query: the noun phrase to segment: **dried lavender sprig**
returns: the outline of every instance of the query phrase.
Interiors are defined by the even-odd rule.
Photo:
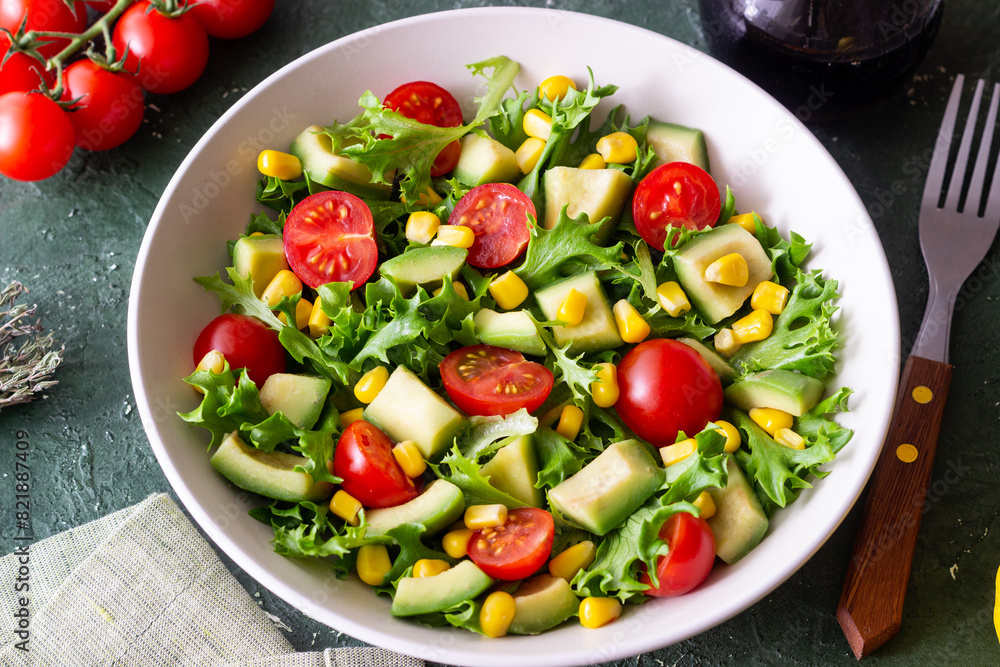
[[[20,282],[15,281],[0,291],[0,409],[12,405],[28,402],[39,392],[54,385],[58,382],[49,378],[62,360],[63,346],[58,350],[52,349],[56,343],[51,333],[41,335],[42,328],[37,318],[32,324],[31,320],[35,315],[35,306],[13,305],[16,298],[27,291]]]

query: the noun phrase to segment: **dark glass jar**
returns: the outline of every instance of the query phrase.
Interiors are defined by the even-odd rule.
[[[898,90],[911,75],[928,50],[940,26],[943,0],[699,0],[702,24],[712,54],[744,74],[770,93],[804,121],[836,120],[864,110]]]

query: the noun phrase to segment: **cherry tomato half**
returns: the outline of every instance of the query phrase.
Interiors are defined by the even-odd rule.
[[[69,161],[74,147],[75,139],[72,123],[65,112],[51,99],[39,93],[10,92],[0,96],[0,173],[10,178],[23,181],[38,181],[54,175]]]
[[[454,403],[468,415],[506,415],[523,408],[530,412],[541,406],[549,395],[554,382],[553,374],[541,364],[525,360],[521,353],[502,348],[485,345],[475,345],[462,348],[446,356],[439,366],[445,390]]]
[[[234,39],[249,35],[261,27],[273,11],[275,0],[200,0],[192,7],[191,12],[209,35],[224,39]]]
[[[614,407],[627,426],[643,439],[658,447],[673,444],[679,431],[691,436],[701,431],[709,421],[717,419],[721,413],[723,398],[721,382],[717,374],[698,352],[683,343],[668,339],[653,339],[644,341],[627,353],[617,367],[620,396]]]
[[[405,117],[438,127],[457,127],[463,123],[461,108],[457,101],[448,91],[434,83],[426,81],[415,81],[401,85],[388,94],[383,101],[384,106],[398,112]],[[431,177],[440,176],[451,171],[456,165],[461,153],[461,147],[457,140],[447,145],[436,158],[431,171]]]
[[[271,374],[284,372],[286,364],[285,350],[279,340],[277,333],[255,318],[246,315],[229,313],[221,315],[212,320],[202,331],[194,344],[193,353],[194,365],[198,364],[206,354],[213,350],[222,353],[232,369],[246,368],[249,377],[259,388]]]
[[[468,226],[475,234],[475,240],[469,251],[467,262],[473,266],[490,269],[507,265],[519,256],[529,244],[530,236],[528,216],[536,217],[536,210],[530,198],[515,186],[503,183],[491,183],[473,187],[458,201],[449,217],[448,224]]]
[[[148,0],[141,0],[124,11],[115,26],[112,41],[119,54],[124,53],[127,44],[128,50],[125,69],[136,74],[140,84],[145,90],[161,94],[175,93],[188,87],[196,81],[205,69],[208,61],[208,36],[191,11],[174,18],[163,15],[150,7]]]
[[[42,79],[50,87],[54,85],[55,79],[54,75],[45,71],[44,65],[32,57],[22,53],[14,53],[0,67],[0,94],[17,91],[25,92],[39,89]],[[10,44],[6,36],[0,35],[0,61],[8,49]]]
[[[144,111],[143,91],[134,76],[126,72],[110,72],[87,58],[70,64],[64,71],[64,87],[63,100],[79,99],[69,116],[76,131],[76,142],[82,148],[95,151],[107,150],[121,145],[135,133],[142,123]]]
[[[378,259],[373,218],[368,206],[356,196],[340,191],[324,191],[306,197],[292,209],[285,223],[283,236],[286,258],[291,269],[302,281],[314,288],[329,282],[352,282],[353,290],[364,283],[374,272]]]
[[[668,544],[669,552],[657,561],[658,586],[645,591],[647,595],[658,597],[671,597],[681,595],[691,591],[707,578],[715,562],[715,541],[713,532],[706,521],[687,512],[680,512],[668,518],[659,532],[659,537]],[[647,572],[643,571],[640,575],[640,581],[650,586],[651,582]]]
[[[343,479],[342,488],[367,508],[379,508],[395,506],[416,498],[420,491],[414,480],[406,476],[392,454],[393,443],[379,428],[363,420],[356,420],[346,428],[337,442],[333,462],[333,474]]]
[[[508,511],[506,522],[501,526],[476,530],[468,542],[468,556],[484,573],[496,579],[511,581],[523,579],[537,572],[547,560],[551,552],[554,538],[554,521],[550,513],[542,509],[527,507]]]
[[[74,2],[74,9],[70,10],[63,0],[3,0],[0,4],[0,27],[7,29],[12,33],[16,32],[27,13],[26,30],[74,33],[81,33],[87,26],[87,14],[86,7],[82,1]],[[70,43],[68,39],[60,38],[44,44],[38,48],[39,53],[46,58],[56,55]]]
[[[642,179],[636,188],[633,199],[633,215],[637,230],[642,238],[651,246],[663,251],[667,225],[683,226],[691,229],[702,229],[716,224],[721,211],[721,200],[718,186],[709,174],[696,165],[684,162],[673,162],[659,166]]]

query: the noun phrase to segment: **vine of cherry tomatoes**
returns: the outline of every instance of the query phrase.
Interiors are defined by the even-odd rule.
[[[270,15],[276,0],[1,0],[0,5],[0,61],[6,53],[8,57],[0,66],[0,174],[16,180],[35,181],[50,177],[65,167],[75,147],[93,151],[108,150],[123,144],[141,125],[145,107],[145,93],[169,94],[183,90],[195,82],[205,70],[209,55],[209,36],[225,39],[245,37],[260,28]]]

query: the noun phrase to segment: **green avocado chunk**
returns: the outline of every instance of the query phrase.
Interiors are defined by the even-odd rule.
[[[427,386],[414,374],[402,365],[394,370],[383,388],[364,411],[363,418],[379,428],[395,442],[411,440],[417,445],[425,459],[432,460],[452,445],[455,435],[468,423],[468,419]]]
[[[595,235],[598,243],[605,243],[615,228],[632,188],[631,178],[624,172],[618,169],[585,169],[563,166],[549,168],[544,174],[545,206],[543,227],[550,230],[558,223],[562,208],[567,206],[567,215],[571,218],[577,218],[582,212],[587,214],[589,222],[595,223],[608,218]]]
[[[476,313],[473,320],[477,337],[482,343],[517,351],[534,356],[545,356],[547,349],[528,314],[523,310],[500,312],[487,308],[483,308]]]
[[[405,297],[415,293],[417,285],[423,286],[427,291],[431,291],[442,285],[444,280],[453,281],[462,269],[469,251],[467,249],[450,246],[434,246],[428,247],[413,248],[384,262],[379,268],[381,275],[392,278]]]
[[[514,151],[490,137],[471,133],[460,139],[461,149],[460,157],[453,172],[453,177],[463,184],[469,186],[476,186],[487,183],[504,182],[511,182],[521,175],[516,159]]]
[[[210,460],[211,464],[224,476],[238,487],[274,499],[296,502],[325,500],[332,495],[333,485],[326,481],[314,482],[309,474],[293,470],[297,466],[303,466],[309,462],[305,457],[276,451],[266,452],[251,447],[244,443],[235,431],[225,438]]]
[[[260,401],[269,414],[282,413],[297,427],[307,430],[312,428],[318,420],[332,385],[330,379],[317,376],[283,373],[275,373],[267,378],[260,390]]]
[[[818,404],[824,392],[824,385],[822,381],[797,372],[781,369],[772,369],[749,375],[735,382],[724,390],[725,400],[735,407],[748,412],[751,408],[773,408],[785,411],[794,416],[800,416]]]
[[[760,543],[767,531],[769,522],[753,489],[734,458],[730,456],[727,463],[728,477],[727,486],[723,489],[712,488],[708,490],[716,505],[716,513],[707,521],[715,537],[717,555],[726,563],[734,564]]]
[[[537,634],[557,626],[578,613],[579,599],[573,592],[569,583],[564,579],[547,574],[541,574],[526,580],[521,583],[513,595],[515,603],[515,613],[509,628],[509,633],[522,635],[529,634]]]
[[[506,493],[532,507],[543,507],[544,495],[541,489],[535,488],[538,474],[538,462],[531,434],[518,438],[502,448],[485,464],[481,468],[482,475],[488,477],[490,485],[499,490]]]
[[[239,238],[233,246],[233,266],[236,273],[243,277],[252,277],[254,293],[259,298],[270,282],[279,271],[289,268],[286,260],[282,237],[276,234],[271,235],[247,236]]]
[[[366,166],[347,157],[333,152],[332,142],[321,126],[315,125],[306,128],[291,144],[289,152],[299,158],[304,173],[313,181],[329,188],[348,192],[362,198],[380,200],[388,199],[391,189],[389,185],[372,183],[372,174]]]
[[[583,319],[579,324],[571,326],[554,326],[552,330],[555,343],[560,347],[570,344],[569,353],[575,355],[585,352],[601,351],[616,348],[623,344],[613,313],[603,288],[595,272],[587,272],[561,281],[537,291],[534,296],[547,320],[558,320],[558,309],[571,289],[576,289],[587,296],[587,303]]]
[[[659,121],[651,120],[648,127],[646,138],[648,145],[653,149],[659,164],[678,161],[692,163],[709,172],[709,162],[706,144],[703,131],[693,128]]]
[[[421,578],[405,577],[399,580],[396,592],[391,605],[391,613],[395,616],[410,616],[444,611],[463,601],[475,598],[493,584],[493,579],[484,573],[471,560],[462,560],[452,568],[434,576]]]
[[[448,526],[461,517],[465,509],[464,496],[459,488],[447,480],[437,479],[429,484],[417,498],[393,507],[366,510],[367,537],[384,535],[394,528],[409,523],[423,524],[426,528],[426,534],[433,535]]]
[[[771,263],[759,240],[737,224],[726,224],[694,237],[673,255],[673,265],[679,280],[692,305],[704,316],[707,322],[714,324],[736,312],[753,292],[758,284],[771,278],[772,274]],[[745,286],[730,286],[705,280],[704,274],[707,267],[720,258],[731,253],[738,253],[745,259],[749,270],[749,276]]]
[[[646,448],[636,440],[630,439],[612,444],[581,470],[549,491],[549,502],[567,520],[578,526],[598,535],[604,535],[634,512],[664,483],[664,471],[654,460]]]

